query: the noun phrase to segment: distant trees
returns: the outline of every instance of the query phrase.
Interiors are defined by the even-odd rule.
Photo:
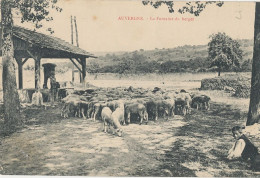
[[[145,57],[145,56],[137,54],[136,54],[131,57],[125,57],[119,58],[118,63],[116,64],[106,65],[98,68],[92,67],[91,68],[92,64],[88,64],[88,72],[93,73],[112,73],[127,74],[148,73],[157,73],[155,72],[164,73],[168,73],[189,72],[203,72],[212,71],[207,69],[209,65],[209,61],[204,57],[196,57],[192,59],[188,60],[180,60],[176,61],[166,60],[164,61],[161,57],[157,60],[150,60]]]
[[[234,40],[230,37],[224,33],[219,33],[210,36],[211,40],[208,44],[208,56],[211,63],[210,67],[217,66],[218,68],[218,76],[220,76],[220,72],[224,69],[230,68],[232,66],[238,66],[240,65],[240,61],[242,58],[242,51],[240,48],[240,44],[235,40]]]
[[[97,73],[100,67],[99,64],[94,61],[91,61],[87,66],[87,72],[92,73]]]
[[[116,71],[120,74],[122,74],[133,73],[130,71],[133,71],[133,68],[134,64],[133,66],[134,61],[130,59],[123,59],[122,62],[119,63],[118,67],[118,71]]]

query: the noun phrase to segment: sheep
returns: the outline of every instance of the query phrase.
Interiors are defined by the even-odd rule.
[[[108,125],[110,129],[110,125],[113,125],[112,119],[111,118],[112,112],[110,108],[108,107],[104,107],[101,112],[101,116],[103,123],[103,130],[106,134],[107,130],[107,127]]]
[[[147,113],[145,105],[134,101],[131,102],[125,104],[125,113],[127,117],[126,119],[128,124],[130,124],[130,120],[131,114],[138,114],[138,115],[140,118],[140,122],[139,124],[141,125],[143,121],[143,118],[147,124],[148,120],[148,118],[147,114],[144,113]]]

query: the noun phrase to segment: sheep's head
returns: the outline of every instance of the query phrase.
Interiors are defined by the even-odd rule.
[[[121,129],[117,129],[117,131],[116,131],[118,136],[121,137],[122,137],[123,130]]]

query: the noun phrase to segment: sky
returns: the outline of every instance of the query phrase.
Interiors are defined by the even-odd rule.
[[[179,14],[176,9],[176,13],[169,13],[166,5],[156,9],[150,6],[144,6],[140,1],[120,0],[59,0],[59,6],[64,10],[60,13],[53,11],[51,14],[54,20],[45,24],[43,29],[39,32],[48,33],[44,30],[51,26],[55,32],[53,36],[59,37],[68,42],[71,42],[71,28],[70,19],[71,15],[76,17],[77,21],[79,41],[79,46],[83,49],[94,54],[98,52],[132,51],[141,49],[150,50],[157,48],[172,48],[185,45],[206,45],[209,41],[209,37],[212,33],[223,32],[235,39],[253,39],[254,31],[254,24],[255,2],[225,2],[221,8],[214,5],[209,5],[198,17],[188,14]],[[118,20],[123,17],[137,17],[145,19],[143,20]],[[181,6],[184,2],[175,2],[176,7]],[[174,20],[157,20],[157,18],[170,18]],[[32,24],[21,24],[28,28],[32,28]],[[15,25],[21,25],[16,18]],[[191,18],[191,22],[183,19]],[[180,20],[175,20],[177,17]]]

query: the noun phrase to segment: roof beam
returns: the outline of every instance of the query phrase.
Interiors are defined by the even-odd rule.
[[[78,58],[74,58],[79,62],[77,63],[81,64],[81,62]]]
[[[76,64],[72,58],[69,58],[73,64],[77,67],[77,68],[82,74],[82,71],[78,65]]]
[[[31,53],[28,49],[27,52],[33,59],[36,59],[36,56],[33,55],[32,52]]]
[[[34,59],[38,59],[42,57],[41,52],[37,50],[38,51],[32,50],[33,51],[27,50],[26,50],[29,55]]]
[[[23,66],[27,61],[29,58],[25,58],[22,63]]]

